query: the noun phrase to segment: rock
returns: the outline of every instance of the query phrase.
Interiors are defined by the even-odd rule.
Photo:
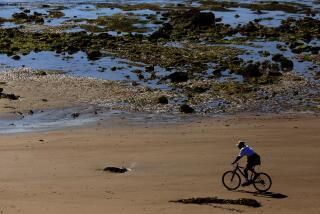
[[[222,17],[218,17],[220,18],[215,18],[215,22],[221,22],[222,21]]]
[[[40,17],[36,17],[38,18],[35,18],[34,22],[35,20],[35,23],[39,24],[43,24],[44,22],[44,18]]]
[[[20,60],[22,58],[18,55],[15,55],[11,58],[15,60]]]
[[[171,24],[167,23],[166,23],[161,27],[160,28],[160,29],[152,34],[149,38],[151,40],[155,40],[162,39],[160,38],[166,39],[170,38],[170,35],[173,29],[173,26]]]
[[[169,80],[173,83],[185,82],[188,81],[189,77],[188,79],[188,74],[185,72],[175,72],[167,76],[167,79],[171,79]]]
[[[167,97],[163,96],[162,96],[158,98],[158,103],[161,104],[168,104],[169,101],[168,101]]]
[[[179,16],[174,19],[173,21],[177,24],[179,24],[192,29],[205,28],[210,28],[215,26],[215,15],[211,12],[201,12],[200,10],[194,9],[192,9],[188,11],[183,13]]]
[[[1,93],[0,96],[0,98],[5,98],[11,100],[17,100],[21,97],[14,94],[7,94]]]
[[[26,13],[22,12],[20,13],[15,13],[11,16],[15,19],[23,19],[27,20],[28,19],[28,15]]]
[[[243,26],[242,25],[242,29],[241,27],[242,31],[249,32],[249,33],[258,31],[259,29],[259,25],[251,21],[249,23]]]
[[[52,18],[60,18],[66,15],[62,12],[60,11],[49,11],[49,17]]]
[[[293,61],[288,59],[281,54],[277,54],[272,57],[272,61],[279,62],[281,66],[281,70],[286,71],[292,71],[294,66],[294,65]]]
[[[146,66],[145,69],[146,72],[150,72],[154,71],[154,66]]]
[[[186,104],[182,105],[180,107],[180,112],[182,113],[191,114],[189,113],[194,113],[195,111],[193,108]]]
[[[209,90],[209,88],[204,86],[197,86],[195,87],[194,88],[193,86],[192,91],[196,93],[201,93],[199,94],[204,93]]]
[[[262,74],[260,70],[260,63],[258,62],[254,63],[251,63],[244,67],[243,71],[243,75],[247,77],[260,77]]]
[[[284,58],[280,61],[281,67],[281,69],[284,71],[292,71],[294,66],[294,65],[293,61],[286,58]]]
[[[135,81],[134,81],[130,84],[133,86],[138,86],[140,84],[138,83]]]
[[[129,170],[123,167],[122,168],[114,167],[105,167],[103,170],[103,171],[115,173],[124,173],[129,171]]]
[[[0,94],[3,92],[3,88],[0,88]]]
[[[98,60],[102,55],[102,53],[98,50],[87,50],[86,55],[87,53],[87,58],[90,60]]]
[[[76,112],[74,113],[71,114],[71,115],[74,119],[80,116],[80,113]]]
[[[138,74],[138,78],[139,80],[143,80],[145,78],[144,75],[140,74]]]

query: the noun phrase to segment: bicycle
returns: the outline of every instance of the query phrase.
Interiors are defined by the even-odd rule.
[[[239,166],[238,162],[235,167],[234,170],[227,171],[223,174],[222,178],[222,182],[225,187],[229,190],[235,190],[240,187],[241,182],[241,178],[238,172],[244,177],[245,177],[244,173],[243,171],[244,167]],[[268,191],[271,187],[272,183],[271,177],[267,174],[263,172],[252,172],[250,178],[250,183],[251,185],[252,183],[256,190],[260,192],[264,192]]]

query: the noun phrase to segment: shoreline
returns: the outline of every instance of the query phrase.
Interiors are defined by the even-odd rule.
[[[61,128],[100,123],[101,120],[116,119],[118,115],[125,118],[130,122],[134,121],[143,122],[143,120],[150,121],[154,123],[171,123],[182,123],[197,120],[202,120],[219,118],[248,117],[274,118],[283,117],[300,117],[319,116],[319,110],[315,109],[311,111],[302,106],[277,112],[246,108],[245,106],[251,106],[250,102],[242,106],[233,109],[240,109],[236,111],[219,111],[219,104],[215,113],[198,112],[202,108],[195,105],[191,106],[196,109],[195,113],[190,114],[186,114],[179,112],[180,101],[173,101],[180,96],[171,91],[165,91],[157,89],[151,89],[142,86],[134,87],[122,82],[102,80],[86,77],[78,77],[68,76],[61,74],[53,74],[39,75],[38,71],[34,71],[29,69],[19,69],[6,72],[0,74],[1,87],[3,90],[1,94],[5,97],[11,94],[14,99],[4,98],[0,99],[0,107],[2,110],[0,116],[0,125],[5,132],[14,132],[15,127],[19,131],[36,130],[52,130],[61,125]],[[167,104],[162,104],[158,102],[159,97],[166,97],[171,101]],[[272,103],[266,104],[265,109],[272,108]],[[263,103],[265,101],[254,101]],[[291,103],[296,102],[291,99]]]

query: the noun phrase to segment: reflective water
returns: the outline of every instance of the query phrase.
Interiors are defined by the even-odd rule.
[[[168,86],[158,84],[158,79],[159,79],[170,73],[160,67],[156,66],[155,71],[157,75],[157,79],[148,80],[152,74],[145,72],[145,64],[141,63],[137,64],[133,64],[128,60],[115,57],[111,55],[102,58],[94,61],[87,60],[87,56],[83,51],[72,55],[65,54],[60,55],[49,51],[44,51],[42,52],[32,52],[27,55],[21,55],[21,60],[15,60],[5,55],[0,55],[0,70],[8,70],[11,68],[26,67],[38,70],[42,70],[63,71],[68,75],[81,76],[85,76],[109,80],[135,81],[147,86],[154,88],[159,88],[166,89]],[[144,76],[144,79],[139,78],[137,71],[140,69]]]

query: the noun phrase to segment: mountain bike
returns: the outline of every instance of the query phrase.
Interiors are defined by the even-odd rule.
[[[235,190],[240,187],[241,181],[241,174],[244,179],[245,176],[244,171],[244,167],[239,166],[238,162],[234,169],[229,171],[227,171],[223,174],[222,178],[222,182],[225,187],[229,190]],[[272,183],[271,177],[267,174],[263,172],[257,172],[253,171],[249,177],[249,182],[254,186],[256,190],[260,192],[264,192],[268,191],[271,187]]]

